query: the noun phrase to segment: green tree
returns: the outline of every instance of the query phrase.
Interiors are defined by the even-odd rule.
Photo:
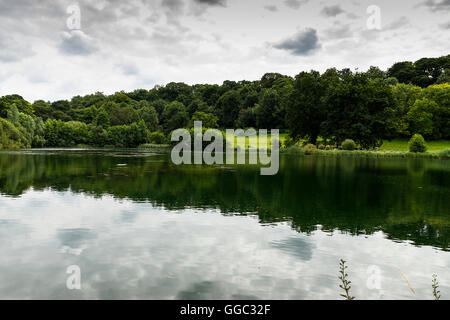
[[[256,128],[256,108],[247,108],[249,109],[244,109],[240,111],[238,118],[236,121],[236,127],[241,128]]]
[[[126,125],[130,124],[134,122],[138,119],[136,111],[129,105],[123,102],[119,104],[114,104],[110,113],[109,114],[110,122],[112,126],[119,125]]]
[[[327,106],[327,117],[326,121],[322,123],[322,133],[323,137],[339,145],[347,138],[351,138],[358,144],[365,148],[371,148],[381,145],[383,137],[384,138],[393,136],[391,130],[387,125],[393,107],[395,102],[391,88],[383,79],[370,80],[366,74],[360,73],[353,74],[348,70],[343,70],[341,76],[341,80],[334,86],[329,86],[325,98],[325,102]]]
[[[186,127],[189,121],[189,117],[185,107],[182,103],[175,101],[170,103],[163,112],[162,117],[164,130],[167,132],[173,131],[173,130]]]
[[[241,107],[241,98],[239,92],[235,90],[230,90],[221,96],[218,101],[218,106],[219,118],[223,127],[230,128],[234,128],[235,122],[238,118]]]
[[[141,120],[143,120],[147,127],[151,132],[156,131],[158,128],[159,121],[158,116],[158,114],[155,108],[144,101],[141,101],[140,104],[141,107],[138,112],[139,118]]]
[[[431,85],[423,90],[423,96],[428,99],[433,101],[437,104],[433,111],[433,128],[432,139],[450,139],[450,84],[446,83],[442,84]]]
[[[416,75],[416,71],[413,63],[408,61],[404,61],[406,62],[401,62],[395,63],[392,67],[388,69],[387,74],[388,77],[395,77],[399,82],[409,84],[407,83],[412,83],[412,82]]]
[[[278,111],[280,107],[280,99],[278,94],[276,90],[272,89],[267,89],[263,92],[260,103],[256,106],[255,110],[256,114],[256,122],[258,128],[270,129],[278,125],[278,119],[276,118]]]
[[[439,107],[435,102],[430,100],[426,98],[421,98],[423,99],[416,100],[407,115],[408,119],[410,123],[409,127],[411,132],[415,132],[428,137],[432,137],[433,131],[433,115]]]
[[[309,73],[303,72],[295,77],[294,86],[286,111],[286,123],[292,137],[295,141],[301,138],[307,138],[310,142],[315,143],[320,133],[322,124],[326,118],[326,110],[322,98],[324,93],[320,78],[320,74],[314,70]]]
[[[204,128],[218,128],[218,119],[215,115],[208,113],[198,111],[194,113],[191,119],[191,127],[193,127],[195,121],[201,121]]]
[[[11,104],[13,105],[10,105],[7,111],[7,118],[11,123],[15,125],[19,124],[19,112],[15,104]]]
[[[103,107],[98,110],[98,113],[96,117],[95,124],[100,127],[104,129],[105,129],[110,126],[110,120],[108,112],[107,112]]]
[[[33,103],[33,108],[37,117],[41,117],[44,121],[51,117],[52,116],[52,112],[51,107],[48,103],[42,100],[38,100]]]
[[[387,126],[393,130],[396,137],[408,137],[412,135],[409,129],[409,120],[407,115],[415,101],[420,98],[423,94],[423,89],[417,86],[410,84],[405,84],[401,83],[391,87],[394,98],[394,103],[390,111],[392,116],[387,120]]]

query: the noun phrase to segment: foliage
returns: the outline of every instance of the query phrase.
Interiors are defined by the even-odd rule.
[[[144,101],[140,101],[139,106],[141,107],[138,112],[139,119],[144,121],[146,125],[148,130],[152,131],[156,131],[158,128],[159,121],[158,114],[155,108],[154,107],[149,105],[148,102]]]
[[[356,149],[357,147],[356,143],[351,139],[347,139],[341,144],[341,148],[344,150],[352,151]]]
[[[450,149],[446,149],[442,151],[439,154],[439,156],[445,159],[450,159]]]
[[[178,128],[192,127],[194,121],[202,121],[205,127],[225,129],[238,128],[272,129],[287,130],[295,141],[305,141],[315,144],[325,140],[328,145],[339,146],[347,137],[352,137],[357,145],[367,149],[378,147],[382,140],[399,138],[406,139],[419,132],[428,140],[450,140],[450,85],[447,80],[450,68],[449,56],[438,58],[426,58],[413,62],[402,62],[395,64],[386,72],[372,66],[367,72],[353,72],[348,69],[339,70],[329,69],[322,74],[316,71],[302,72],[294,78],[277,73],[267,73],[258,81],[224,81],[222,85],[202,84],[191,85],[173,82],[147,90],[139,89],[127,93],[123,91],[108,95],[99,92],[66,100],[48,101],[38,100],[31,104],[18,94],[0,96],[0,117],[9,121],[20,134],[14,143],[9,142],[4,145],[31,146],[72,146],[80,143],[95,146],[103,146],[111,141],[120,146],[135,140],[124,137],[120,139],[116,134],[137,127],[142,120],[148,132],[162,131],[165,135]]]
[[[433,115],[438,106],[435,102],[430,100],[426,98],[420,99],[415,101],[415,102],[407,114],[407,118],[410,123],[409,127],[412,132],[416,132],[428,137],[431,137],[433,132]]]
[[[323,84],[321,83],[320,74],[316,72],[307,73],[303,72],[296,76],[296,77],[292,94],[287,106],[286,123],[291,132],[291,136],[296,139],[307,137],[310,142],[315,143],[320,133],[321,125],[326,120],[326,107],[322,100]]]
[[[191,121],[191,127],[193,127],[195,121],[200,121],[202,122],[202,126],[206,128],[218,128],[218,118],[214,115],[210,113],[200,112],[202,111],[198,111],[193,114]]]
[[[329,107],[326,113],[328,118],[321,124],[321,136],[338,145],[342,143],[346,137],[350,136],[359,144],[364,148],[371,148],[379,146],[383,138],[390,137],[392,133],[387,125],[388,119],[390,118],[389,107],[393,105],[394,101],[391,88],[387,83],[380,79],[373,80],[369,79],[367,75],[359,73],[353,74],[348,71],[341,74],[340,80],[325,93],[325,104]]]
[[[427,87],[436,83],[443,83],[446,79],[447,71],[450,67],[450,55],[434,58],[423,58],[413,62],[415,63],[407,61],[395,63],[392,67],[388,69],[387,74],[388,77],[395,77],[399,82],[408,84],[409,83],[423,87]]]
[[[1,118],[0,119],[0,149],[3,148],[7,149],[12,148],[21,148],[26,146],[23,143],[23,139],[20,132],[12,123],[5,119]]]
[[[130,125],[126,125],[114,126],[107,129],[108,136],[107,141],[109,145],[113,145],[120,148],[131,147],[136,147],[149,141],[149,133],[143,120],[138,123],[134,123]]]
[[[165,132],[169,132],[175,130],[179,128],[184,128],[188,123],[189,119],[188,114],[184,105],[180,102],[174,101],[165,108],[163,112],[162,117],[163,125]]]
[[[439,285],[436,274],[433,274],[432,277],[432,281],[433,295],[435,300],[440,300],[441,296],[440,297]]]
[[[149,137],[149,142],[153,144],[163,144],[167,143],[167,139],[163,132],[152,132]]]
[[[312,144],[307,144],[303,149],[305,154],[309,155],[313,153],[317,150],[316,146]]]
[[[229,128],[233,128],[236,120],[237,120],[241,106],[241,97],[238,91],[232,90],[223,94],[218,101],[218,114],[221,120],[222,127]]]
[[[348,275],[346,272],[347,266],[344,264],[347,262],[341,259],[340,262],[340,269],[339,273],[340,275],[338,277],[342,284],[339,285],[340,288],[345,291],[345,294],[339,294],[347,300],[353,300],[356,298],[352,296],[351,296],[349,292],[351,288],[350,283],[351,285],[351,281],[348,280]]]
[[[296,145],[297,143],[297,141],[289,135],[289,136],[286,137],[283,142],[282,145],[283,148],[288,148]]]
[[[418,134],[415,134],[411,139],[409,142],[409,151],[415,153],[421,153],[426,152],[427,148],[425,144],[425,141],[422,135]]]

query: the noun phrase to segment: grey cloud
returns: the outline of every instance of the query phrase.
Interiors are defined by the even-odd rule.
[[[307,55],[320,48],[320,45],[316,30],[311,28],[299,32],[292,37],[284,40],[274,45],[275,48],[288,51],[295,55],[302,56]]]
[[[0,62],[16,62],[35,54],[29,45],[27,45],[25,41],[20,42],[10,37],[5,36],[0,34]]]
[[[139,74],[139,70],[136,65],[132,64],[123,64],[118,66],[121,70],[124,75],[130,75],[128,76],[137,75]]]
[[[436,12],[439,11],[450,11],[450,0],[428,0],[424,2],[423,1],[423,5],[427,7],[431,10]]]
[[[327,6],[322,9],[321,14],[330,17],[336,17],[336,16],[345,12],[339,5],[334,5],[332,6]]]
[[[98,50],[93,43],[92,39],[85,35],[82,31],[77,30],[70,32],[64,32],[62,35],[63,38],[60,44],[59,49],[62,54],[69,55],[79,55],[83,56],[91,54]]]
[[[278,11],[278,10],[277,6],[273,5],[268,5],[264,7],[264,9],[269,11],[274,12]]]
[[[445,23],[438,25],[443,29],[450,29],[450,21],[446,23]]]
[[[169,9],[169,11],[176,14],[180,14],[183,12],[184,6],[184,2],[181,0],[163,0],[162,2],[162,6],[165,8]]]
[[[402,27],[407,25],[409,23],[409,19],[407,17],[403,16],[398,19],[388,24],[384,29],[389,30],[394,30]]]
[[[308,2],[310,0],[285,0],[284,2],[286,6],[287,6],[292,9],[296,10],[300,8],[301,6],[302,5]]]
[[[346,16],[347,18],[352,20],[360,18],[361,17],[353,13],[349,12],[347,12]]]
[[[351,37],[352,35],[351,29],[349,24],[343,25],[339,23],[335,23],[332,28],[327,29],[325,32],[328,38],[333,39],[341,39]]]
[[[193,0],[196,2],[200,4],[203,4],[213,6],[220,6],[225,7],[226,5],[226,0]]]

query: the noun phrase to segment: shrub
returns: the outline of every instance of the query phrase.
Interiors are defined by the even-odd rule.
[[[450,159],[450,149],[446,149],[442,151],[439,154],[439,156],[446,159]]]
[[[306,154],[310,154],[314,153],[317,149],[315,145],[311,144],[307,144],[304,148],[304,153]]]
[[[418,134],[415,134],[411,139],[409,142],[409,151],[415,153],[421,153],[425,152],[427,148],[425,144],[425,141],[422,135]]]
[[[283,143],[282,147],[284,148],[288,148],[296,145],[296,141],[289,135],[288,135],[283,142]]]
[[[344,150],[352,151],[356,149],[356,143],[351,139],[347,139],[341,144],[341,148]]]
[[[149,139],[150,143],[155,144],[162,144],[166,143],[166,139],[165,135],[161,132],[160,132],[156,131],[158,132],[152,132],[150,135]]]
[[[304,149],[298,146],[294,145],[295,146],[286,147],[288,148],[283,148],[280,152],[284,153],[285,154],[304,154]]]

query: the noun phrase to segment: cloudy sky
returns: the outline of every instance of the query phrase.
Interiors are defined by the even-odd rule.
[[[70,98],[75,95],[92,93],[99,91],[109,94],[122,90],[129,91],[139,88],[149,89],[158,84],[162,85],[172,81],[182,81],[188,83],[221,83],[225,80],[257,80],[266,72],[278,72],[290,75],[313,69],[323,71],[329,67],[366,69],[373,64],[385,69],[395,62],[449,54],[450,32],[450,0],[328,0],[120,0],[77,1],[57,0],[0,0],[0,96],[16,93],[31,101],[38,99],[50,100]],[[375,5],[380,9],[380,29],[373,29],[377,24]]]

